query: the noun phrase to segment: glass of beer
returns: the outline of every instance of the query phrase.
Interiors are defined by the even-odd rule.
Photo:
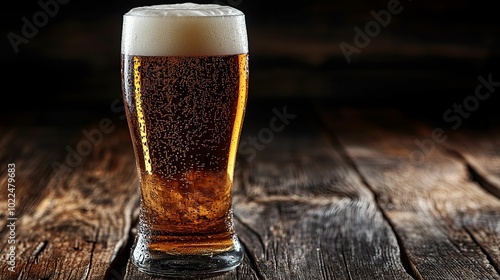
[[[229,6],[185,4],[147,6],[134,8],[124,15],[121,51],[122,90],[140,183],[140,206],[139,227],[132,253],[132,261],[140,271],[157,275],[194,275],[219,273],[236,268],[242,261],[244,253],[234,229],[232,206],[232,190],[235,161],[247,98],[248,76],[248,44],[244,13]]]

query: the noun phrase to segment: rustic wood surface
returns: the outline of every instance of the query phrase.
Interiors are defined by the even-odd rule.
[[[378,204],[399,238],[402,249],[411,266],[413,272],[418,278],[431,279],[499,279],[500,264],[498,260],[500,215],[499,199],[483,188],[469,172],[467,162],[439,146],[455,140],[443,130],[433,135],[434,129],[421,129],[402,124],[407,124],[398,113],[376,116],[344,111],[340,118],[325,113],[325,121],[339,138],[342,145],[365,181],[376,194]],[[352,128],[353,123],[345,119],[357,119],[355,133]]]
[[[239,155],[234,184],[234,209],[236,229],[246,251],[244,263],[234,271],[209,278],[214,279],[500,279],[500,128],[495,126],[472,131],[465,127],[452,132],[392,110],[330,109],[328,105],[282,100],[272,103],[262,102],[248,110],[242,140],[259,136],[274,116],[286,106],[286,111],[295,116],[281,131],[275,131],[255,153],[255,158]],[[161,279],[142,274],[128,261],[137,223],[138,183],[132,149],[125,121],[114,116],[112,129],[93,139],[97,144],[86,145],[89,140],[88,134],[99,129],[99,121],[80,127],[0,127],[0,279]],[[7,170],[7,163],[16,164],[15,250],[16,254],[14,272],[9,271],[8,257],[9,249]],[[79,160],[71,157],[78,146],[84,153]]]

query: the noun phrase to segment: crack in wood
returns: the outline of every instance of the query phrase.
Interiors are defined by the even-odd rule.
[[[124,279],[125,274],[126,272],[127,264],[129,260],[131,251],[134,241],[135,234],[130,230],[128,241],[110,264],[107,269],[104,277],[105,279],[118,280]]]
[[[468,161],[466,156],[464,156],[461,152],[450,146],[451,147],[443,147],[443,151],[452,156],[458,160],[464,163],[467,168],[467,171],[471,181],[475,182],[479,186],[484,190],[494,196],[500,199],[500,188],[491,182],[486,178],[474,167],[472,162]]]
[[[108,267],[105,272],[105,279],[116,279],[123,278],[126,268],[135,236],[133,229],[135,225],[135,210],[138,206],[140,196],[136,195],[128,201],[124,209],[124,218],[123,235],[121,239],[116,243],[111,259],[110,263]],[[112,275],[115,278],[111,278]]]
[[[500,199],[500,189],[496,187],[496,186],[492,184],[477,171],[471,164],[467,162],[467,169],[473,181],[477,183],[480,187],[492,195]]]
[[[485,250],[481,244],[482,243],[478,241],[474,235],[467,226],[465,226],[463,227],[465,231],[469,236],[474,243],[478,246],[481,251],[486,257],[489,263],[489,265],[491,265],[496,272],[496,273],[500,275],[500,267],[496,265],[496,264],[492,257],[487,250]]]
[[[46,246],[48,243],[49,242],[45,240],[41,242],[37,245],[37,246],[32,254],[33,257],[37,262],[38,258],[38,257],[46,247]]]
[[[253,234],[258,240],[262,247],[263,251],[264,251],[266,246],[263,240],[261,235],[251,227],[248,225],[237,216],[239,215],[233,214],[234,219],[238,221],[237,222],[247,230]]]
[[[256,279],[261,279],[265,280],[266,278],[259,269],[258,266],[257,260],[256,259],[249,251],[249,247],[244,241],[240,239],[240,242],[243,247],[245,251],[245,255],[248,259],[255,276],[258,278]]]
[[[99,233],[99,229],[96,229],[94,240],[90,241],[91,245],[91,249],[89,255],[89,263],[84,273],[85,277],[85,279],[89,279],[92,268],[93,262],[94,252],[96,245],[98,242]]]
[[[323,279],[328,279],[332,278],[332,272],[328,271],[328,269],[325,263],[324,257],[322,251],[323,253],[323,249],[321,245],[319,245],[317,250],[316,251],[317,253],[317,257],[319,262],[319,266],[321,270],[321,273],[323,277]]]
[[[350,269],[349,268],[348,262],[347,261],[345,257],[344,249],[342,246],[342,253],[341,255],[345,269],[350,280],[353,280]]]
[[[353,158],[350,157],[346,149],[334,134],[335,133],[331,132],[325,136],[329,141],[336,149],[342,158],[349,167],[356,172],[359,177],[364,185],[370,192],[373,196],[375,205],[378,212],[380,212],[384,220],[388,225],[395,236],[399,249],[400,255],[399,253],[400,260],[406,273],[414,279],[423,279],[416,267],[411,261],[406,250],[403,242],[401,238],[398,234],[394,226],[384,210],[379,204],[379,196],[372,186],[368,182],[365,177],[359,169]]]

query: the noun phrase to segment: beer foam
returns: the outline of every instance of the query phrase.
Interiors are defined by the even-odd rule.
[[[203,56],[239,54],[248,52],[248,44],[244,14],[235,8],[213,4],[203,4],[185,3],[183,4],[174,4],[147,6],[134,8],[124,15],[123,22],[121,53],[127,55],[160,56]]]

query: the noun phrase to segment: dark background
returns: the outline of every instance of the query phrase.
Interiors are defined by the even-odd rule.
[[[261,104],[267,100],[293,100],[312,99],[335,107],[352,106],[366,108],[380,108],[391,107],[414,113],[439,122],[444,112],[456,103],[461,104],[466,97],[474,94],[479,74],[486,78],[491,73],[494,81],[500,81],[499,65],[500,33],[497,8],[488,1],[436,1],[400,0],[403,11],[391,16],[391,21],[357,54],[353,54],[351,63],[347,62],[339,45],[344,42],[354,46],[355,27],[364,28],[373,18],[369,11],[387,9],[388,1],[307,1],[217,0],[236,7],[246,13],[250,51],[250,82],[249,105]],[[64,4],[52,0],[38,1],[8,1],[2,4],[1,16],[2,20],[1,59],[4,65],[0,125],[68,125],[87,122],[111,113],[110,107],[114,100],[121,99],[120,70],[120,44],[122,15],[134,6],[177,2],[173,1],[93,1],[71,0]],[[24,44],[20,44],[17,54],[8,38],[10,32],[22,36],[23,16],[33,23],[33,16],[42,9],[41,3],[58,3],[58,11]],[[483,101],[466,122],[477,124],[487,120],[498,113],[500,87],[487,100]],[[196,3],[214,3],[214,1],[199,1]]]

